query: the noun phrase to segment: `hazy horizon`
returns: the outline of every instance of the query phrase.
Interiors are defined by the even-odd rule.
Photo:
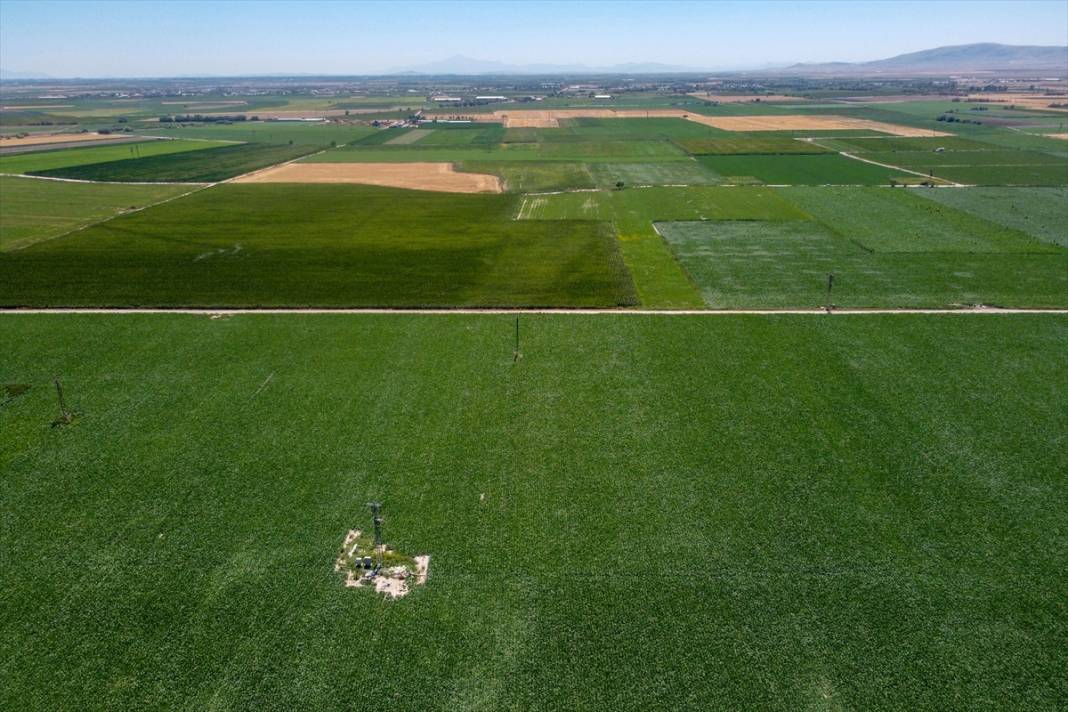
[[[2,0],[0,7],[0,67],[6,73],[35,73],[57,78],[283,75],[368,75],[439,61],[456,55],[512,65],[537,64],[603,66],[632,63],[668,64],[703,70],[743,69],[803,62],[868,61],[940,46],[980,42],[1064,46],[1068,9],[1060,0],[1020,2],[863,2],[846,5],[836,2],[596,2],[579,4],[554,2],[135,2],[87,2]]]

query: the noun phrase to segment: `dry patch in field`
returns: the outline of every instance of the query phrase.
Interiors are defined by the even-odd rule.
[[[499,193],[502,189],[499,178],[493,175],[459,172],[449,163],[412,162],[408,163],[290,163],[270,168],[235,179],[234,183],[352,183],[443,192],[466,193],[490,192]]]
[[[1054,133],[1050,134],[1042,134],[1043,136],[1063,140],[1068,140],[1068,133]]]
[[[1018,93],[999,93],[994,95],[972,94],[965,99],[967,103],[977,105],[989,105],[1001,107],[1014,106],[1027,109],[1033,109],[1058,112],[1068,112],[1068,95],[1053,95]],[[1054,108],[1053,104],[1059,104]]]
[[[125,136],[120,134],[74,133],[70,134],[31,135],[20,138],[12,137],[0,137],[0,148],[61,143],[85,142],[103,140],[115,141]]]
[[[829,115],[778,115],[756,116],[707,116],[690,114],[687,119],[728,131],[752,132],[763,131],[814,131],[837,130],[870,130],[902,137],[924,137],[947,136],[948,133],[869,120]]]
[[[398,598],[409,594],[411,584],[424,586],[428,577],[430,556],[424,555],[411,557],[398,553],[384,545],[376,546],[358,530],[350,530],[344,539],[340,553],[335,563],[334,571],[345,575],[344,585],[349,588],[372,588],[390,598]]]
[[[404,145],[413,144],[433,132],[433,129],[415,129],[405,133],[386,141],[386,145]]]

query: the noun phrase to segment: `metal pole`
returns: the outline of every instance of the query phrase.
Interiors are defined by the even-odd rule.
[[[57,393],[57,396],[61,412],[61,418],[66,421],[70,420],[69,412],[66,406],[60,382],[57,377],[54,381]]]
[[[832,299],[832,290],[834,282],[834,273],[828,273],[827,290],[826,310],[829,314],[833,308]]]

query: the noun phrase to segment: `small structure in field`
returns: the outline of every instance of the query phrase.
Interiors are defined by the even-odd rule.
[[[429,567],[429,555],[409,556],[395,551],[384,544],[381,532],[380,504],[374,503],[372,507],[375,538],[365,536],[360,530],[350,530],[344,540],[334,568],[335,572],[344,574],[344,586],[351,588],[370,588],[392,599],[408,595],[411,585],[423,585],[427,582]]]

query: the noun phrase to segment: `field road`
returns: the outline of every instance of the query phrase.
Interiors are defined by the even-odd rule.
[[[901,314],[998,314],[1002,315],[1021,314],[1049,314],[1068,315],[1068,308],[1004,308],[982,306],[954,308],[834,308],[830,312],[825,308],[779,309],[652,309],[618,308],[350,308],[61,308],[0,308],[0,315],[32,314],[180,314],[219,317],[253,314],[272,315],[329,315],[333,314],[402,315],[533,315],[537,314],[560,315],[730,316],[745,315],[844,315],[851,316]]]

